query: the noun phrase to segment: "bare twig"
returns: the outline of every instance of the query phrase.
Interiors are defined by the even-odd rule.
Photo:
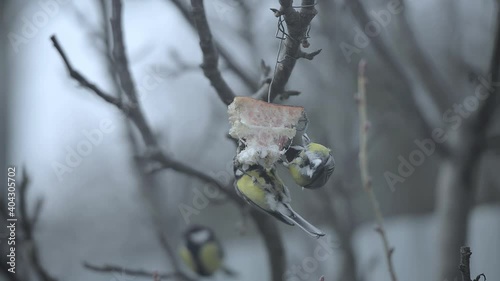
[[[59,53],[64,62],[69,73],[71,77],[81,84],[80,85],[93,91],[97,95],[103,99],[107,102],[112,104],[119,108],[119,109],[126,110],[126,108],[119,99],[107,94],[99,88],[94,84],[88,81],[86,78],[73,68],[71,64],[64,51],[60,45],[56,37],[53,35],[51,39],[56,49]]]
[[[384,226],[384,222],[382,212],[381,212],[379,203],[373,190],[371,178],[369,174],[367,145],[368,137],[368,131],[370,126],[367,115],[366,88],[366,79],[365,75],[366,63],[363,59],[359,64],[358,79],[358,90],[357,99],[359,114],[359,130],[360,146],[359,157],[361,176],[363,186],[368,195],[373,208],[374,213],[377,226],[376,230],[380,234],[383,244],[388,268],[392,281],[397,281],[397,280],[392,261],[392,256],[394,249],[390,247]]]
[[[252,91],[255,91],[259,88],[254,78],[238,65],[234,59],[224,47],[214,38],[211,38],[217,50],[219,55],[223,58],[226,63],[228,68],[239,77],[242,82]],[[181,13],[190,26],[196,30],[196,25],[193,19],[191,11],[188,5],[185,4],[183,0],[166,0],[172,3]]]
[[[27,203],[27,197],[29,184],[30,180],[27,172],[24,168],[23,171],[21,182],[18,188],[19,198],[19,215],[21,218],[21,226],[24,235],[24,239],[30,241],[33,239],[32,234],[32,228],[30,219],[28,218]]]
[[[56,279],[50,276],[50,275],[46,270],[41,263],[37,245],[33,235],[34,230],[33,219],[29,217],[27,210],[27,201],[28,189],[30,180],[27,172],[24,168],[21,183],[18,188],[19,200],[19,209],[20,225],[24,235],[24,244],[29,245],[27,249],[28,257],[30,262],[39,278],[43,281],[56,281]]]
[[[484,273],[479,274],[474,280],[471,279],[470,262],[470,257],[472,254],[470,247],[462,246],[460,249],[460,257],[461,255],[459,269],[462,274],[462,281],[478,281],[483,277],[485,281],[486,281],[486,277]]]
[[[271,67],[268,65],[266,63],[263,59],[261,59],[260,66],[260,71],[261,75],[260,76],[260,80],[259,84],[262,85],[266,83],[269,84],[271,80],[270,76],[269,78],[271,71]]]
[[[144,141],[149,148],[159,151],[157,141],[146,121],[139,104],[137,94],[133,80],[130,73],[125,48],[122,27],[122,5],[120,0],[113,0],[112,5],[112,16],[111,23],[113,38],[113,55],[116,69],[120,82],[121,87],[130,101],[130,105],[131,109],[129,114],[132,120],[140,131]]]
[[[240,205],[245,203],[237,196],[232,187],[228,186],[227,187],[209,175],[195,169],[191,167],[193,166],[183,164],[183,163],[166,158],[163,154],[157,154],[151,158],[157,160],[161,164],[162,164],[165,169],[171,169],[180,173],[192,176],[201,180],[204,182],[209,183],[216,187],[223,193]]]
[[[112,0],[112,13],[111,24],[113,40],[113,56],[115,64],[115,71],[116,71],[120,81],[122,90],[123,90],[129,99],[133,106],[138,106],[138,102],[137,95],[134,83],[128,67],[128,60],[125,51],[125,47],[123,35],[122,24],[122,4],[120,0]]]
[[[113,88],[112,93],[120,99],[123,94],[121,90],[119,81],[117,75],[116,76],[115,64],[112,51],[112,43],[113,39],[111,34],[110,19],[110,4],[109,0],[96,0],[99,2],[101,15],[102,27],[102,31],[98,32],[102,36],[102,40],[104,44],[104,50],[102,50],[102,55],[106,64],[106,66],[109,78],[111,80]]]
[[[313,60],[314,57],[319,54],[322,50],[323,49],[319,49],[319,50],[309,53],[301,51],[299,52],[299,56],[300,58],[304,58],[308,60]]]
[[[460,256],[461,256],[459,268],[462,274],[462,281],[473,281],[471,280],[470,267],[470,258],[471,254],[470,247],[466,247],[464,246],[460,248]]]
[[[41,211],[43,207],[44,200],[42,198],[38,198],[36,201],[32,217],[31,222],[32,228],[35,229],[38,223],[41,212]]]
[[[280,96],[280,100],[285,100],[292,96],[296,96],[301,94],[301,92],[300,91],[292,90],[288,90],[283,92],[282,93]]]
[[[235,95],[222,76],[218,68],[218,53],[213,41],[212,40],[212,35],[206,16],[203,0],[192,0],[191,2],[193,9],[193,17],[200,40],[200,45],[203,55],[203,62],[201,66],[205,75],[209,80],[223,102],[228,105],[234,100]]]
[[[484,279],[484,281],[488,280],[486,279],[486,275],[483,273],[479,274],[473,281],[480,281],[481,279],[482,276]]]
[[[98,272],[111,273],[117,273],[122,274],[139,277],[150,277],[157,276],[162,279],[169,279],[173,278],[178,277],[177,273],[173,272],[174,273],[159,273],[155,271],[150,271],[139,269],[130,269],[123,267],[115,265],[93,265],[87,262],[84,262],[83,265],[86,269]]]
[[[270,92],[270,101],[274,100],[279,95],[284,92],[287,83],[295,66],[297,58],[304,57],[311,59],[320,52],[317,51],[305,56],[301,50],[301,45],[308,46],[306,35],[309,28],[310,23],[317,13],[314,0],[302,0],[302,7],[299,12],[292,6],[293,0],[280,0],[280,9],[275,12],[275,16],[283,16],[287,27],[288,33],[284,42],[285,50],[276,67]]]

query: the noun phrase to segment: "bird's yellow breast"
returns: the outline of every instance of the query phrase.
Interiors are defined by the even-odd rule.
[[[308,156],[306,155],[306,151],[313,153],[319,157],[327,157],[330,153],[330,149],[320,144],[316,143],[310,143],[305,151],[301,151],[299,156],[292,161],[289,166],[289,171],[292,177],[296,183],[302,186],[305,186],[311,183],[313,179],[312,177],[304,174],[301,170],[305,160]]]
[[[261,183],[259,178],[255,176],[253,177],[257,179],[256,183],[252,178],[252,172],[251,172],[242,176],[237,182],[237,187],[240,192],[251,201],[255,204],[262,208],[262,209],[269,210],[269,206],[266,199],[266,192],[260,187]]]
[[[292,177],[296,183],[302,186],[309,184],[311,182],[311,178],[305,175],[302,175],[300,168],[298,164],[292,163],[289,167],[289,171]]]
[[[218,246],[215,243],[211,242],[204,245],[200,250],[200,261],[202,265],[207,273],[212,274],[219,269],[222,263],[222,256]]]

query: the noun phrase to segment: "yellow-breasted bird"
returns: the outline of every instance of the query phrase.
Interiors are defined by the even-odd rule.
[[[252,205],[275,217],[281,221],[289,225],[297,225],[311,235],[318,238],[325,235],[322,231],[309,223],[293,210],[290,205],[291,199],[287,188],[277,174],[274,168],[269,170],[259,165],[245,165],[244,169],[235,165],[234,170],[236,179],[235,188],[239,196],[243,198]]]
[[[287,162],[282,163],[289,168],[288,169],[294,181],[301,187],[312,189],[318,188],[324,186],[335,169],[335,162],[331,150],[323,145],[317,143],[311,142],[308,136],[305,133],[302,138],[303,142],[302,145],[294,146],[290,147],[285,154]]]
[[[184,232],[183,237],[184,242],[179,251],[180,256],[184,263],[194,272],[200,276],[212,276],[217,270],[221,270],[230,275],[234,275],[236,274],[223,266],[224,251],[220,243],[217,239],[212,229],[199,225],[193,225]]]

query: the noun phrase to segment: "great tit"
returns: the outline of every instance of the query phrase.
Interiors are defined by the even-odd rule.
[[[275,217],[281,221],[289,225],[297,225],[311,235],[317,238],[325,235],[322,231],[309,223],[293,210],[290,205],[291,199],[287,188],[277,174],[274,168],[268,170],[259,165],[245,165],[245,168],[234,166],[236,180],[235,187],[237,194],[244,199],[250,204],[257,207],[267,213]]]
[[[183,262],[194,272],[201,276],[207,277],[212,275],[219,269],[226,271],[225,267],[223,265],[223,261],[224,253],[220,243],[211,229],[207,227],[199,225],[193,225],[184,232],[183,237],[184,242],[178,251]]]
[[[291,146],[285,154],[287,162],[283,162],[288,168],[293,180],[300,186],[304,188],[314,189],[324,186],[333,172],[335,167],[335,162],[330,149],[318,143],[311,142],[308,136],[305,133],[302,137],[303,145]]]

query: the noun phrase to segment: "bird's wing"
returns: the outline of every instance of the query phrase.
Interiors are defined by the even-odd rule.
[[[266,213],[273,216],[281,221],[286,224],[294,226],[294,222],[288,219],[278,212],[270,210],[267,210],[258,205],[251,200],[243,193],[239,190],[236,183],[235,184],[235,189],[238,195],[242,198],[249,204]]]

